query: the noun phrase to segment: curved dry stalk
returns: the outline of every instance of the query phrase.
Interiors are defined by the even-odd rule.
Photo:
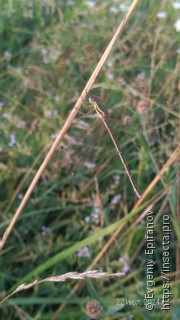
[[[19,206],[14,215],[9,225],[3,235],[3,237],[0,243],[0,250],[2,249],[8,238],[19,216],[23,209],[31,194],[42,174],[52,157],[63,138],[73,121],[83,102],[87,94],[90,90],[97,76],[101,69],[118,37],[121,33],[132,15],[140,0],[134,0],[129,10],[122,21],[117,29],[105,51],[86,85],[70,114],[61,130],[53,144],[46,157],[38,170],[27,191]]]
[[[108,277],[124,277],[125,275],[126,274],[122,272],[117,273],[103,272],[96,270],[90,270],[92,271],[87,271],[82,273],[74,272],[70,272],[63,275],[58,276],[54,276],[50,277],[40,280],[36,280],[31,283],[27,284],[22,284],[19,286],[11,293],[3,299],[0,303],[1,304],[3,303],[16,293],[23,290],[26,290],[36,285],[46,282],[63,282],[68,279],[71,279],[82,280],[87,278],[100,279]]]

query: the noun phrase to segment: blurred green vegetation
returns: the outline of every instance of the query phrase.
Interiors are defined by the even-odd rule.
[[[131,216],[127,216],[137,200],[123,167],[105,130],[101,125],[99,119],[91,113],[87,116],[90,106],[86,102],[81,110],[85,115],[79,113],[56,154],[46,169],[16,224],[4,248],[0,259],[1,267],[1,296],[3,297],[23,281],[30,282],[35,279],[58,275],[73,271],[84,272],[100,252],[125,217],[125,226],[93,269],[114,272],[128,271],[128,276],[122,279],[112,278],[104,280],[83,281],[83,286],[69,298],[68,297],[77,281],[68,280],[63,283],[47,283],[19,293],[0,306],[0,319],[52,319],[60,305],[66,304],[64,309],[57,315],[57,319],[89,319],[85,311],[86,303],[98,297],[103,309],[102,319],[176,319],[180,310],[177,303],[179,281],[172,277],[173,304],[171,314],[163,312],[160,305],[156,305],[154,311],[148,312],[144,305],[144,294],[146,290],[144,239],[146,228],[146,221],[141,221],[131,232],[129,228],[148,205],[152,204],[152,210],[156,218],[155,233],[155,241],[157,246],[155,278],[157,278],[155,298],[162,300],[162,284],[159,278],[162,264],[162,214],[168,214],[171,218],[172,229],[171,248],[171,272],[176,271],[179,231],[175,226],[179,224],[176,215],[177,201],[178,167],[177,163],[173,164],[144,201],[142,207]],[[2,236],[22,198],[57,134],[60,130],[116,29],[127,11],[131,1],[42,0],[24,1],[1,0],[0,25],[0,116],[0,181],[1,219],[0,224]],[[179,107],[178,85],[179,59],[179,34],[176,24],[179,15],[169,0],[141,2],[107,60],[96,80],[92,92],[100,92],[103,102],[110,114],[111,127],[117,142],[122,147],[126,160],[141,191],[144,192],[177,147]],[[142,305],[133,306],[129,304],[117,306],[117,299],[140,300]],[[149,101],[143,113],[141,101]],[[87,155],[83,154],[84,147],[91,150]],[[73,167],[76,172],[72,177]]]

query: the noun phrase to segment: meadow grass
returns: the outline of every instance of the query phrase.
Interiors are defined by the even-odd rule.
[[[126,272],[127,276],[123,278],[73,280],[57,283],[44,283],[16,294],[0,306],[0,319],[90,319],[86,303],[95,299],[103,306],[99,319],[178,319],[180,313],[179,300],[179,267],[180,263],[179,244],[180,237],[179,228],[178,176],[179,172],[178,161],[179,83],[179,52],[178,12],[170,1],[164,0],[160,2],[141,1],[106,61],[94,84],[92,92],[100,92],[104,103],[110,114],[112,131],[123,151],[138,187],[145,195],[142,201],[138,201],[108,134],[100,125],[100,120],[92,114],[86,116],[79,112],[61,144],[61,148],[54,155],[40,179],[1,252],[1,299],[22,283],[59,275],[74,271],[81,273],[90,268],[112,273]],[[0,110],[1,114],[0,131],[0,164],[1,236],[7,228],[28,187],[93,71],[102,54],[132,2],[104,1],[35,1],[30,2],[2,0],[0,16],[1,51],[0,64]],[[154,230],[155,252],[152,258],[157,263],[154,271],[156,304],[153,311],[145,310],[144,295],[146,291],[146,258],[145,254],[146,212],[152,210],[155,221]],[[165,214],[170,216],[172,233],[170,245],[171,257],[170,267],[172,300],[170,312],[161,311],[162,293],[162,218]],[[82,156],[82,149],[92,141],[91,152],[86,157]],[[85,102],[82,112],[87,113],[91,107]],[[74,165],[77,172],[72,176]]]

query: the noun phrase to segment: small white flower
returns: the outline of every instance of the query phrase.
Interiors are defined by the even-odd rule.
[[[125,86],[127,83],[125,79],[121,77],[118,78],[118,83],[123,86]]]
[[[59,97],[58,95],[54,97],[55,102],[59,102],[60,100],[60,95]]]
[[[16,141],[16,138],[14,134],[11,134],[10,137],[11,141],[14,141],[12,142]]]
[[[113,80],[114,78],[114,74],[112,73],[108,73],[107,76],[109,80]]]
[[[57,138],[58,134],[59,133],[53,133],[51,136],[52,139],[55,140]]]
[[[138,73],[136,78],[139,80],[144,80],[146,76],[146,74],[143,70],[142,72]]]
[[[89,7],[95,7],[96,6],[96,2],[92,0],[87,0],[87,5],[88,3]]]
[[[119,7],[119,9],[123,12],[128,12],[128,11],[130,7],[126,4],[121,4]]]
[[[176,1],[172,3],[172,6],[175,10],[180,9],[180,2],[178,1]]]
[[[11,57],[11,53],[7,50],[5,51],[4,52],[4,57],[8,58]]]
[[[120,176],[118,175],[114,175],[113,178],[115,182],[116,186],[118,184],[120,180]]]
[[[175,28],[177,32],[180,32],[180,19],[178,19],[174,25]]]
[[[83,248],[79,249],[76,253],[77,257],[80,257],[78,258],[83,257],[90,257],[90,253],[89,248],[90,247],[86,246]]]
[[[100,212],[100,207],[96,206],[94,208],[94,213],[99,214]]]
[[[84,219],[86,223],[89,223],[91,218],[89,217],[91,216],[86,216]]]
[[[166,12],[162,11],[157,13],[157,17],[160,19],[162,19],[166,18],[167,14]]]
[[[52,110],[49,110],[45,112],[45,115],[49,117],[52,116]]]
[[[92,220],[96,223],[100,222],[99,221],[99,215],[96,213],[92,213],[91,216],[92,216]]]
[[[16,127],[19,128],[24,128],[25,126],[25,122],[23,121],[19,121],[21,122],[17,123]]]
[[[125,255],[126,256],[121,256],[123,257],[119,258],[119,262],[121,263],[123,267],[122,270],[124,273],[128,273],[129,269],[129,257]]]
[[[50,59],[46,57],[44,57],[43,60],[44,63],[47,64],[50,62]]]
[[[176,51],[177,54],[180,54],[180,49],[179,47]]]
[[[113,61],[109,59],[108,61],[107,59],[107,66],[109,67],[113,66]]]
[[[20,201],[23,197],[23,194],[21,193],[19,194],[17,195],[19,196],[17,196]]]
[[[121,198],[121,195],[115,195],[111,201],[112,204],[118,204]]]
[[[94,206],[94,209],[92,213],[91,212],[91,217],[94,222],[97,223],[99,222],[100,216],[100,207],[96,206]]]
[[[117,7],[113,6],[111,6],[109,10],[110,12],[114,13],[118,13],[119,11],[119,9]]]
[[[10,136],[10,140],[8,144],[8,146],[12,147],[15,143],[16,145],[16,138],[14,134],[11,134]]]
[[[50,233],[50,228],[48,227],[42,226],[41,229],[41,234],[44,236],[49,233]]]

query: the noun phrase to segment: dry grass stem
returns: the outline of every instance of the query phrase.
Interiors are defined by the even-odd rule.
[[[13,292],[4,298],[0,303],[1,304],[7,300],[16,293],[23,290],[26,290],[32,287],[41,283],[48,282],[62,282],[68,279],[78,280],[82,280],[87,278],[91,278],[100,279],[107,277],[112,277],[116,276],[117,277],[121,277],[125,276],[125,273],[115,273],[103,272],[96,270],[90,270],[92,271],[87,271],[83,273],[71,272],[67,273],[63,275],[51,277],[46,278],[38,281],[38,280],[33,281],[32,283],[26,284],[22,284],[16,288]]]
[[[134,0],[129,10],[120,24],[110,42],[100,60],[92,74],[84,89],[81,94],[76,103],[65,123],[59,134],[53,144],[46,157],[38,170],[27,191],[12,219],[9,225],[5,231],[2,239],[0,242],[0,250],[2,249],[8,238],[18,218],[30,196],[36,185],[43,172],[51,159],[53,155],[56,151],[65,134],[71,125],[85,98],[87,93],[89,92],[96,78],[114,45],[118,37],[122,31],[132,15],[140,0]]]

